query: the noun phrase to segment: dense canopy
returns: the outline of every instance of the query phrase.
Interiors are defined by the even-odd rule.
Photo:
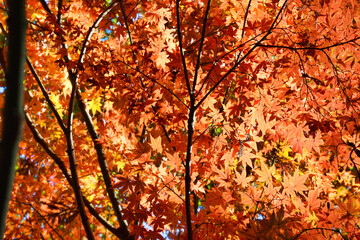
[[[24,107],[26,123],[20,149],[5,235],[7,239],[128,239],[360,239],[360,171],[360,64],[360,2],[351,0],[180,0],[173,1],[121,0],[27,0],[27,54],[24,87]],[[7,36],[7,5],[0,0],[0,61],[3,73],[6,66]],[[4,101],[4,81],[0,80],[0,109]]]

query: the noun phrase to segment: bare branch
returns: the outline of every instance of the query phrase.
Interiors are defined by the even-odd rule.
[[[88,130],[91,137],[93,141],[95,150],[96,150],[99,164],[101,169],[105,184],[107,192],[109,195],[110,200],[112,204],[116,215],[120,224],[119,233],[121,239],[133,239],[133,236],[129,236],[129,231],[126,224],[122,219],[122,217],[119,204],[115,196],[114,190],[109,173],[105,155],[102,145],[99,141],[100,137],[96,131],[92,121],[89,113],[86,108],[85,104],[81,97],[81,94],[79,90],[77,90],[76,98],[81,112],[86,124]]]
[[[40,218],[44,220],[44,221],[52,230],[59,238],[63,240],[63,238],[57,231],[49,222],[39,211],[38,209],[33,206],[29,200],[25,197],[25,198],[27,202],[28,203],[25,203],[17,201],[18,203],[30,206],[40,217]]]
[[[129,231],[126,224],[122,219],[120,207],[115,195],[107,165],[106,159],[102,145],[98,141],[100,137],[99,136],[96,131],[91,118],[81,97],[80,91],[73,85],[73,89],[75,88],[76,93],[74,95],[77,101],[82,115],[84,119],[89,132],[94,144],[94,147],[97,153],[99,163],[104,180],[106,188],[108,194],[114,210],[120,224],[120,228],[117,235],[122,239],[133,239],[129,235]],[[102,12],[93,24],[89,29],[86,37],[83,43],[82,49],[78,61],[79,64],[82,63],[86,50],[86,46],[93,32],[96,27],[104,17],[112,8],[118,4],[118,2],[114,2],[114,3]],[[75,71],[75,73],[70,69],[68,69],[69,74],[72,84],[76,84],[78,76],[78,70]],[[65,61],[69,61],[66,58]],[[65,45],[62,46],[65,47]]]
[[[35,69],[31,63],[28,57],[26,58],[26,62],[30,70],[42,92],[42,93],[45,98],[47,103],[48,103],[51,110],[54,114],[56,119],[64,134],[65,134],[67,130],[59,114],[50,98],[37,73]]]
[[[77,172],[76,167],[77,166],[76,161],[73,136],[72,130],[73,124],[73,112],[76,93],[77,88],[77,84],[76,77],[70,73],[70,79],[72,83],[72,90],[70,99],[69,103],[68,114],[68,118],[67,131],[65,134],[67,142],[67,152],[69,160],[73,183],[73,187],[77,204],[77,207],[80,213],[81,219],[86,232],[87,237],[91,240],[96,240],[91,229],[88,217],[86,213],[84,203],[82,198],[81,189]]]
[[[249,0],[249,1],[246,11],[244,18],[243,27],[241,38],[245,37],[244,36],[246,23],[247,23],[247,19],[249,11],[251,5],[251,1],[253,0]]]
[[[164,85],[159,82],[155,79],[151,77],[150,77],[144,73],[140,70],[136,68],[136,69],[134,68],[130,65],[125,62],[121,61],[120,62],[124,64],[133,70],[135,70],[136,71],[149,80],[163,88],[167,91],[182,103],[185,107],[189,109],[189,108],[185,103],[185,102],[178,97],[175,93]]]
[[[78,61],[79,64],[83,62],[84,56],[86,51],[86,47],[92,35],[94,30],[103,19],[118,3],[117,1],[114,1],[110,6],[101,13],[89,29],[83,43],[82,47]],[[76,74],[77,76],[77,71]]]
[[[231,74],[239,65],[242,62],[266,39],[268,35],[270,35],[272,31],[277,23],[278,19],[279,19],[281,14],[285,8],[287,4],[288,0],[285,0],[285,1],[282,6],[272,23],[272,24],[269,29],[263,37],[253,45],[253,47],[242,57],[237,60],[233,67],[228,70],[228,72],[217,82],[215,84],[205,95],[198,103],[196,106],[197,109],[213,91],[227,78],[227,76]]]
[[[33,135],[35,140],[40,144],[45,151],[55,162],[59,167],[65,177],[70,184],[72,185],[72,179],[70,175],[67,170],[67,169],[62,159],[48,146],[46,142],[38,131],[35,126],[31,120],[29,115],[25,111],[25,120],[29,129],[30,129]]]
[[[190,93],[191,100],[189,113],[188,117],[187,128],[187,146],[185,164],[185,198],[186,218],[186,222],[187,236],[188,240],[192,240],[193,238],[192,226],[191,213],[191,178],[191,170],[192,148],[192,141],[194,132],[195,116],[196,109],[195,104],[195,100],[194,93]]]
[[[58,166],[65,177],[73,189],[73,181],[62,159],[49,147],[44,139],[38,131],[35,126],[32,122],[29,115],[25,112],[25,118],[27,125],[31,131],[33,135],[35,140],[39,143],[46,152],[54,161]],[[106,219],[101,216],[98,212],[86,198],[83,194],[82,196],[83,200],[90,213],[107,229],[117,236],[120,236],[118,230],[108,222],[107,221]]]
[[[57,18],[57,22],[60,26],[61,20],[61,10],[62,8],[63,0],[58,0],[58,7]]]
[[[176,0],[176,7],[177,25],[177,33],[179,41],[179,46],[182,62],[183,69],[186,83],[189,94],[192,92],[190,85],[190,81],[188,75],[186,62],[184,54],[184,51],[182,43],[181,22],[180,15],[180,0]]]
[[[350,43],[356,43],[356,41],[360,39],[360,37],[357,37],[350,40],[342,42],[339,42],[328,46],[322,47],[315,47],[317,46],[311,47],[296,47],[277,45],[273,45],[261,44],[257,45],[260,47],[271,48],[280,48],[294,50],[317,50],[322,51],[327,50],[332,48]]]
[[[48,5],[45,0],[39,0],[43,7],[45,11],[52,15],[53,14],[49,7],[48,6]]]
[[[358,116],[360,115],[356,109],[351,101],[351,100],[346,92],[345,86],[343,86],[343,84],[340,80],[340,78],[338,74],[338,71],[336,67],[332,61],[329,55],[323,50],[322,51],[326,56],[328,60],[332,66],[334,74],[336,78],[340,89],[343,93],[345,97],[346,102],[349,103],[349,104],[354,111]]]
[[[244,42],[235,47],[231,50],[227,52],[226,52],[219,57],[214,60],[210,70],[208,72],[203,82],[201,87],[196,95],[196,97],[200,94],[202,90],[210,76],[210,75],[220,60],[224,58],[230,54],[235,52],[239,49],[243,47],[250,42],[255,40],[256,39],[260,36],[265,34],[268,32],[263,32]]]
[[[192,91],[195,92],[196,88],[198,73],[198,71],[200,67],[200,63],[203,46],[205,37],[207,20],[208,20],[211,3],[211,0],[208,0],[207,6],[205,14],[204,19],[202,26],[202,31],[200,43],[198,54],[197,61],[195,69],[193,84]]]

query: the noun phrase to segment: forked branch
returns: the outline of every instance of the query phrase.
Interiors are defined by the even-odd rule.
[[[42,136],[38,131],[32,121],[28,113],[25,113],[25,119],[28,127],[32,133],[34,137],[34,138],[46,152],[54,161],[58,166],[65,177],[72,188],[74,187],[72,178],[67,169],[63,161],[48,145]],[[82,197],[85,205],[91,214],[107,229],[115,235],[119,237],[120,237],[119,232],[117,229],[98,213],[98,212],[86,198],[83,194]]]

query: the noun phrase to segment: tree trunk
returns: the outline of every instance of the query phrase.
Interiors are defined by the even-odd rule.
[[[3,124],[2,135],[0,146],[0,232],[0,238],[2,239],[4,233],[8,206],[11,194],[12,187],[18,150],[18,144],[22,135],[23,119],[23,91],[24,65],[26,52],[25,47],[26,24],[25,11],[25,0],[7,0],[8,10],[8,24],[9,28],[8,37],[8,62],[5,76],[6,80],[6,91],[5,104],[2,117]]]

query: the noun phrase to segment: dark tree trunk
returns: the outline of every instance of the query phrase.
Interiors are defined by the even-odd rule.
[[[6,91],[5,104],[2,117],[3,128],[2,129],[2,137],[0,145],[0,239],[2,239],[4,234],[8,206],[11,194],[12,187],[18,150],[18,145],[22,134],[23,122],[23,91],[24,65],[26,52],[25,47],[26,24],[25,9],[25,0],[7,0],[8,10],[8,45],[8,56],[7,67],[5,76],[6,80]]]

